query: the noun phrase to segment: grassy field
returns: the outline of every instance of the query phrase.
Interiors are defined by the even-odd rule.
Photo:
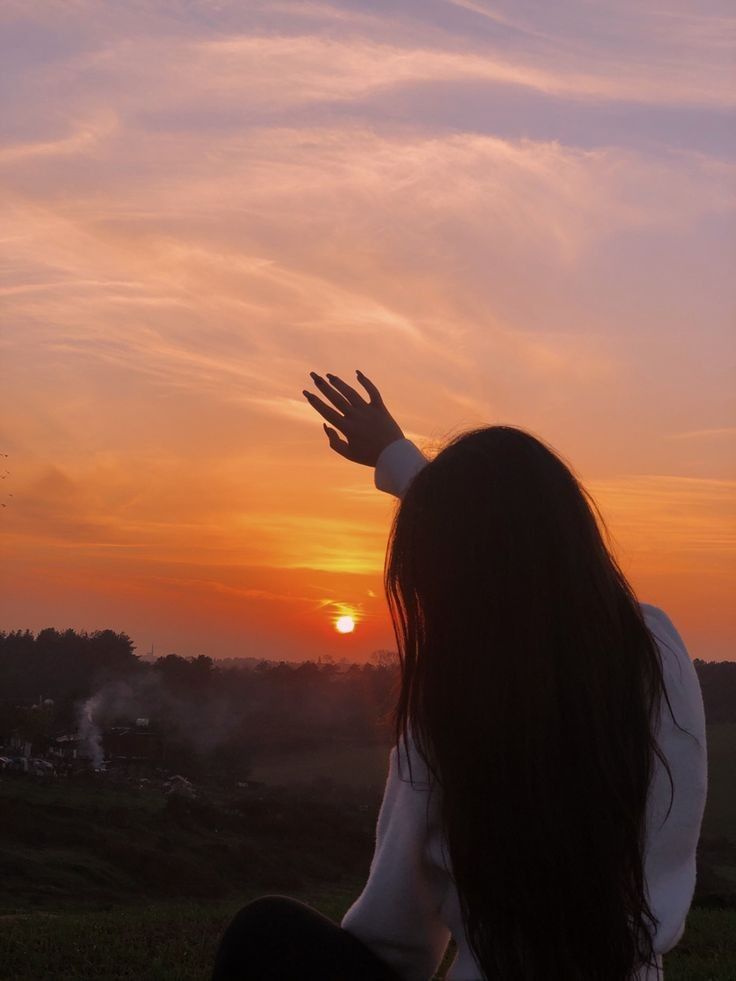
[[[253,766],[251,773],[252,779],[272,784],[293,786],[300,783],[328,782],[357,789],[364,788],[370,793],[382,793],[386,778],[388,764],[389,748],[382,744],[352,747],[337,743],[327,745],[287,754],[265,754]]]
[[[385,776],[388,751],[383,746],[349,748],[334,746],[260,761],[252,776],[259,781],[292,785],[290,791],[267,787],[247,792],[211,793],[200,802],[171,801],[154,789],[117,788],[93,781],[40,783],[22,778],[0,780],[0,980],[9,981],[149,979],[153,981],[207,981],[218,938],[229,919],[245,902],[267,892],[294,895],[338,921],[363,886],[371,855],[376,812]],[[709,729],[710,791],[703,828],[696,900],[682,941],[665,960],[667,981],[736,981],[736,790],[732,777],[736,755],[736,725],[720,725]]]
[[[111,905],[175,900],[179,898],[215,900],[241,889],[290,891],[340,882],[346,869],[358,876],[367,870],[371,858],[376,802],[346,788],[335,789],[319,785],[300,789],[263,788],[210,793],[195,801],[167,797],[157,788],[136,789],[96,786],[93,781],[36,783],[23,777],[0,782],[0,914],[17,914],[31,911],[92,910]]]
[[[93,981],[126,981],[208,981],[219,936],[232,915],[255,894],[245,893],[236,898],[204,904],[185,903],[145,905],[105,911],[78,913],[38,913],[7,915],[0,918],[0,961],[3,981]],[[665,958],[666,981],[733,981],[736,977],[736,910],[692,909],[685,934],[677,949]],[[292,894],[311,904],[335,920],[339,920],[359,890],[360,883],[318,891],[296,891]]]
[[[218,939],[228,921],[246,901],[256,898],[257,892],[244,892],[240,897],[206,903],[162,903],[94,912],[17,914],[0,917],[0,976],[5,981],[40,981],[47,978],[57,981],[116,981],[126,979],[145,979],[153,981],[204,981],[210,972]],[[350,888],[333,887],[323,891],[289,891],[292,895],[311,903],[328,915],[336,917],[349,906],[357,887],[357,882]]]
[[[728,893],[736,895],[736,786],[732,775],[736,772],[736,724],[724,723],[708,728],[709,790],[702,831],[699,861],[699,896]],[[383,788],[387,767],[388,749],[381,745],[353,748],[338,745],[308,749],[285,756],[265,757],[254,766],[253,777],[268,783],[334,785],[363,789],[370,795],[380,794]]]

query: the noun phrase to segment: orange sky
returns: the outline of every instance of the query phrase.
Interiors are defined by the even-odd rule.
[[[101,2],[10,2],[2,5],[5,86],[0,151],[2,186],[2,470],[3,580],[0,628],[124,629],[143,652],[298,658],[328,654],[361,659],[394,642],[380,579],[394,500],[373,488],[373,473],[330,452],[320,419],[300,395],[311,369],[353,379],[357,367],[374,380],[407,435],[428,450],[463,428],[497,422],[521,426],[550,442],[573,466],[597,500],[616,539],[618,558],[640,597],[668,611],[694,658],[736,658],[736,494],[734,367],[736,149],[733,20],[725,3],[627,0],[616,4],[415,0],[411,2]],[[332,623],[344,611],[357,614],[356,632],[339,636]]]

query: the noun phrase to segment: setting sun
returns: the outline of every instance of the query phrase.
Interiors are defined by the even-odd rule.
[[[355,621],[353,617],[347,615],[339,617],[335,624],[336,630],[340,633],[349,633],[354,631],[355,625]]]

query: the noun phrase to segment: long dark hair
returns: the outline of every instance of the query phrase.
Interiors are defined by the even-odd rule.
[[[628,981],[643,963],[654,964],[652,937],[657,922],[648,904],[643,869],[646,801],[656,754],[671,775],[654,737],[662,693],[667,700],[659,651],[647,628],[636,597],[603,538],[596,516],[611,539],[595,502],[565,462],[543,441],[518,428],[496,424],[457,435],[414,477],[393,517],[384,570],[384,584],[398,646],[401,683],[392,721],[396,743],[412,741],[441,791],[442,826],[469,942],[486,977],[506,981]]]

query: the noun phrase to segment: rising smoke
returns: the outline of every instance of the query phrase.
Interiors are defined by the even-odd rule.
[[[109,726],[129,723],[133,719],[145,717],[165,725],[166,730],[181,743],[196,751],[200,755],[205,755],[215,750],[232,735],[242,720],[242,713],[233,712],[230,702],[218,697],[213,697],[195,702],[178,696],[166,689],[157,673],[152,672],[130,681],[116,681],[105,684],[77,708],[78,734],[87,754],[97,769],[104,762],[103,741],[103,729]]]
[[[78,734],[95,768],[101,767],[104,760],[102,741],[102,733],[95,718],[103,698],[103,692],[98,692],[84,702],[78,715]]]

